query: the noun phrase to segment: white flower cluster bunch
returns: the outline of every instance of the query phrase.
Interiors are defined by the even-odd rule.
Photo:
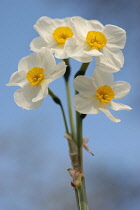
[[[85,186],[83,167],[83,161],[82,148],[86,149],[90,154],[94,155],[89,149],[87,145],[88,139],[83,137],[82,130],[82,121],[87,114],[97,114],[101,111],[111,120],[114,122],[120,122],[120,119],[111,114],[109,108],[110,108],[116,111],[121,110],[131,110],[130,106],[116,102],[115,99],[120,99],[126,96],[130,90],[130,84],[123,81],[114,81],[114,73],[118,72],[123,67],[124,61],[124,57],[121,50],[124,48],[126,41],[126,32],[121,28],[114,25],[104,25],[96,20],[87,20],[79,16],[75,17],[60,19],[52,19],[48,17],[41,17],[34,26],[35,30],[38,32],[39,36],[30,42],[30,49],[34,52],[28,56],[21,59],[18,65],[18,71],[12,74],[8,86],[17,86],[21,87],[14,92],[14,99],[17,105],[23,109],[32,110],[38,108],[43,102],[44,98],[48,95],[50,95],[55,103],[60,105],[64,122],[66,134],[64,135],[68,142],[69,151],[72,167],[67,170],[73,179],[70,183],[75,190],[77,204],[77,208],[81,210],[89,210]],[[69,119],[69,125],[66,119],[65,110],[61,101],[50,88],[48,84],[63,76],[66,87],[66,91]],[[69,62],[69,57],[82,63],[80,68],[78,71],[74,71],[74,80],[73,84],[75,91],[74,100],[71,100],[71,90],[69,82],[71,70]],[[87,70],[94,57],[95,57],[96,66],[91,77],[85,76]],[[64,60],[56,64],[55,58]],[[73,101],[76,111],[74,116]]]
[[[74,86],[76,93],[74,100],[75,109],[80,113],[85,114],[98,114],[101,110],[111,121],[118,122],[121,120],[111,114],[108,107],[116,111],[121,110],[131,110],[131,107],[114,101],[116,99],[120,99],[124,97],[129,93],[130,89],[129,83],[122,81],[118,81],[114,82],[114,78],[113,73],[120,71],[124,63],[124,57],[121,50],[124,48],[126,41],[126,34],[125,30],[114,25],[104,25],[96,20],[87,20],[78,16],[69,18],[59,19],[53,19],[43,16],[38,20],[34,26],[35,30],[38,32],[39,36],[31,41],[30,45],[30,49],[34,52],[28,56],[21,59],[18,65],[18,71],[12,74],[8,86],[17,86],[22,87],[15,91],[14,98],[16,104],[24,109],[31,110],[38,108],[42,103],[44,99],[49,93],[49,84],[67,73],[67,66],[65,62],[70,58],[72,58],[84,64],[90,63],[95,56],[96,67],[90,77],[85,76],[79,72],[78,76],[74,80]],[[55,57],[59,59],[64,59],[60,63],[56,64]],[[86,67],[84,72],[86,74]]]

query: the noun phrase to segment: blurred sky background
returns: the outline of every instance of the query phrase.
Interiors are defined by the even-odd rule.
[[[139,51],[140,47],[140,1],[136,0],[93,0],[72,0],[68,1],[60,0],[0,0],[0,27],[1,47],[0,66],[1,70],[0,85],[0,117],[0,205],[0,210],[65,210],[76,209],[74,193],[70,185],[70,178],[66,170],[71,167],[68,152],[67,143],[63,136],[65,131],[59,107],[54,103],[48,95],[42,106],[36,110],[31,111],[23,110],[16,105],[13,99],[14,91],[18,88],[6,86],[12,73],[17,71],[18,62],[21,58],[30,54],[29,45],[32,39],[39,35],[32,27],[41,16],[48,16],[52,18],[61,18],[75,16],[81,16],[87,19],[96,19],[100,21],[104,24],[113,24],[125,29],[127,33],[127,42],[124,50],[125,62],[124,66],[120,72],[114,74],[116,80],[123,80],[129,82],[132,87],[130,94],[125,98],[118,101],[132,107],[133,111],[127,111],[111,112],[123,121],[117,124],[112,122],[101,113],[98,115],[90,115],[85,118],[83,136],[90,138],[89,146],[95,155],[94,158],[84,150],[84,164],[89,202],[91,210],[140,210],[140,204],[140,104],[140,55]],[[66,108],[66,99],[65,88],[63,78],[61,78],[50,85],[51,89],[61,98]],[[73,81],[73,76],[80,66],[80,62],[71,59],[72,72],[71,85]],[[95,64],[93,61],[88,68],[87,75],[91,76]]]

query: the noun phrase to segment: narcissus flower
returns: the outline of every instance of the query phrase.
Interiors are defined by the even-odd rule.
[[[101,111],[105,113],[106,116],[110,119],[115,122],[120,122],[120,119],[119,119],[111,114],[108,108],[110,105],[110,108],[116,111],[121,110],[131,110],[131,107],[128,106],[123,104],[118,103],[113,101],[113,99],[119,99],[124,97],[128,94],[130,90],[130,86],[129,83],[122,81],[113,82],[114,80],[113,74],[108,72],[102,71],[97,68],[96,68],[93,73],[93,77],[81,76],[77,76],[75,80],[74,81],[74,87],[80,94],[75,95],[75,106],[77,111],[84,114],[97,114]]]
[[[34,26],[34,27],[39,34],[41,36],[34,39],[33,40],[30,45],[31,50],[35,52],[36,52],[42,47],[46,47],[54,53],[55,53],[55,57],[60,59],[64,59],[68,58],[67,51],[66,53],[67,43],[68,45],[67,41],[68,39],[74,36],[73,30],[72,30],[70,22],[70,18],[58,19],[52,19],[48,17],[44,16],[38,20]]]
[[[15,101],[18,106],[24,108],[22,109],[32,110],[37,108],[42,104],[43,100],[48,94],[48,86],[51,82],[60,77],[63,76],[66,70],[66,66],[64,62],[60,62],[57,66],[54,57],[51,52],[46,49],[47,48],[43,48],[37,53],[33,53],[26,57],[22,58],[19,62],[18,67],[18,71],[12,74],[12,75],[8,84],[6,85],[11,86],[19,86],[22,88],[15,91],[14,98]]]
[[[68,50],[69,56],[72,57],[77,60],[84,63],[90,62],[93,58],[93,56],[96,56],[96,62],[99,67],[100,68],[106,71],[111,72],[115,72],[119,71],[122,67],[124,63],[124,57],[122,51],[119,49],[123,49],[126,41],[126,31],[121,28],[114,25],[107,25],[103,26],[99,21],[95,20],[87,20],[83,18],[79,17],[73,17],[71,23],[73,31],[75,35],[74,37],[68,40],[69,45],[67,46],[70,46]]]

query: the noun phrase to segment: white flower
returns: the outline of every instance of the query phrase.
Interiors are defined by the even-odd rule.
[[[32,110],[37,108],[42,104],[43,100],[48,94],[48,86],[51,82],[60,77],[63,76],[66,70],[66,66],[64,62],[60,62],[57,66],[54,57],[51,52],[46,49],[47,48],[43,48],[37,53],[33,53],[26,57],[22,58],[19,62],[18,67],[18,71],[12,74],[12,75],[8,84],[6,85],[11,86],[19,86],[22,88],[15,91],[14,98],[15,101],[18,106],[24,108],[22,109]]]
[[[93,73],[93,77],[81,76],[77,76],[75,80],[74,81],[74,88],[82,94],[77,94],[75,97],[75,106],[77,111],[84,114],[97,114],[101,111],[105,113],[106,116],[110,119],[115,122],[120,122],[120,119],[119,119],[111,114],[108,108],[109,105],[113,110],[117,111],[120,110],[131,110],[131,107],[128,106],[123,104],[118,103],[113,101],[113,99],[119,99],[124,97],[128,94],[130,90],[130,86],[129,83],[122,81],[113,82],[114,79],[113,74],[108,72],[102,71],[97,68],[96,68]]]
[[[93,56],[96,56],[96,62],[99,67],[103,70],[110,72],[115,72],[119,71],[122,67],[124,63],[124,59],[122,51],[119,49],[123,49],[126,41],[126,32],[122,28],[112,25],[107,25],[103,26],[99,21],[95,20],[87,20],[83,18],[79,17],[73,17],[71,22],[72,28],[73,31],[75,36],[72,38],[68,40],[68,45],[69,47],[68,52],[70,57],[72,57],[77,60],[84,63],[90,62],[93,58]]]
[[[43,16],[38,20],[34,26],[34,27],[39,34],[41,36],[32,40],[30,47],[32,51],[36,52],[42,47],[47,47],[51,52],[55,53],[55,57],[60,59],[64,59],[68,58],[67,51],[66,53],[67,44],[67,40],[72,37],[74,36],[70,23],[70,18],[58,19],[52,19],[48,17]]]

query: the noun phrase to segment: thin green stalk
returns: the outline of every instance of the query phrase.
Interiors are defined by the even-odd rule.
[[[83,142],[82,135],[82,120],[84,119],[86,115],[81,114],[78,112],[76,112],[76,120],[77,136],[77,145],[79,149],[79,159],[81,159],[79,163],[81,167],[82,170],[83,168],[82,157],[81,146]],[[84,75],[90,63],[82,63],[81,67],[80,67],[79,71],[77,71],[76,75],[75,73],[75,78],[80,75]],[[75,91],[75,94],[78,94],[78,91]]]
[[[72,138],[75,142],[76,140],[75,124],[73,110],[71,96],[70,84],[69,84],[70,68],[69,61],[68,59],[64,59],[65,62],[67,66],[66,72],[64,76],[66,88],[67,102],[68,106],[68,110],[70,123],[71,131]]]
[[[79,199],[78,191],[75,187],[75,194],[77,206],[77,209],[80,210],[80,206]]]
[[[83,172],[83,161],[82,146],[83,142],[82,127],[82,121],[85,116],[86,115],[82,115],[78,112],[76,112],[76,123],[77,135],[77,139],[78,155],[78,163],[80,172],[84,173]],[[77,188],[79,204],[79,210],[89,210],[87,199],[85,183],[84,176],[81,181],[81,186]],[[75,74],[75,78],[76,77],[80,75],[84,75],[89,65],[89,63],[83,63],[81,66],[80,70]],[[75,91],[75,94],[78,94],[78,91]]]
[[[78,154],[78,159],[79,171],[83,172],[83,162],[82,147],[83,142],[82,131],[82,120],[81,115],[80,113],[76,111],[76,121],[77,135],[77,140]]]
[[[83,161],[82,146],[83,142],[82,131],[82,117],[80,113],[76,112],[77,120],[77,139],[78,139],[77,143],[78,149],[78,159],[79,169],[82,173],[83,171]],[[79,210],[89,210],[87,199],[86,190],[84,176],[81,181],[81,186],[77,188],[78,198],[79,206]]]
[[[69,133],[67,122],[64,110],[63,106],[60,99],[49,89],[49,94],[55,102],[56,103],[59,105],[60,105],[60,106],[62,113],[63,118],[65,127],[67,133]]]
[[[81,185],[77,190],[78,194],[79,206],[79,210],[89,210],[87,199],[86,193],[85,182],[84,178],[83,176]]]
[[[75,141],[76,141],[76,137],[75,126],[74,117],[72,105],[71,94],[70,88],[69,81],[66,81],[66,88],[67,96],[68,108],[70,123],[71,131],[72,135],[72,139]]]
[[[83,142],[82,135],[82,118],[83,120],[86,115],[82,115],[78,112],[76,112],[76,120],[77,136],[77,144],[79,151],[79,163],[81,167],[81,170],[83,170],[83,165],[81,147]],[[82,63],[81,67],[80,67],[79,71],[77,71],[76,75],[75,73],[75,78],[80,75],[84,75],[90,63]],[[75,91],[75,94],[78,94],[78,91]]]
[[[75,78],[80,75],[84,75],[90,63],[82,63],[81,67],[80,67],[79,72],[78,70],[74,77]]]

